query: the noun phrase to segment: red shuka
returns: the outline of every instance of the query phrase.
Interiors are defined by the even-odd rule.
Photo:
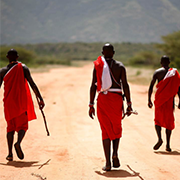
[[[122,116],[122,108],[123,102],[122,97],[121,95],[116,93],[109,92],[106,94],[101,93],[98,95],[97,106],[97,114],[99,122],[101,127],[102,133],[102,139],[108,139],[113,140],[121,137],[122,135],[122,128],[121,124]]]
[[[101,77],[102,78],[103,69],[104,63],[101,58],[101,56],[99,56],[96,61],[94,61],[95,68],[96,70],[97,84],[97,91],[99,92],[101,89],[102,81]]]
[[[3,98],[4,104],[4,112],[6,121],[8,121],[19,116],[24,113],[27,112],[28,117],[28,121],[35,119],[36,119],[36,115],[34,109],[34,107],[30,91],[27,81],[24,76],[23,68],[21,63],[18,62],[18,64],[14,66],[8,71],[3,80],[4,80],[4,100]]]
[[[157,89],[155,96],[155,102],[154,100],[155,108],[155,118],[154,120],[156,125],[163,127],[170,130],[173,130],[175,126],[174,123],[174,113],[173,115],[174,109],[174,98],[178,91],[180,84],[180,76],[177,70],[172,68],[170,68],[167,74],[164,79],[159,82],[156,87]]]
[[[108,94],[99,93],[97,101],[97,114],[100,125],[102,132],[102,139],[108,139],[113,140],[122,136],[122,128],[121,124],[122,114],[122,108],[123,102],[122,97],[120,94],[109,92],[106,93]],[[99,56],[95,62],[94,60],[95,70],[96,68],[97,84],[97,91],[100,92],[102,87],[102,76],[104,63],[101,58],[101,56]]]

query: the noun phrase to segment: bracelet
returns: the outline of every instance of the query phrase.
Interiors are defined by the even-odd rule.
[[[94,105],[94,103],[89,103],[89,107],[93,107]]]
[[[132,102],[127,102],[127,106],[131,106]]]

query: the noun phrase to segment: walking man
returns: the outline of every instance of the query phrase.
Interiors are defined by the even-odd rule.
[[[158,84],[156,86],[157,90],[156,91],[154,104],[155,106],[155,119],[154,117],[155,125],[155,129],[158,137],[158,141],[153,148],[154,150],[158,150],[162,144],[163,142],[161,135],[161,129],[162,127],[166,128],[166,142],[167,140],[166,147],[166,151],[171,152],[170,143],[170,139],[172,131],[175,127],[174,122],[174,99],[176,95],[177,94],[178,94],[179,100],[178,108],[180,109],[180,76],[176,68],[169,68],[170,60],[168,56],[162,56],[161,61],[161,65],[163,66],[155,71],[151,82],[149,87],[148,96],[148,104],[149,108],[152,108],[153,104],[151,100],[154,85],[157,80]]]
[[[19,159],[23,159],[24,155],[21,147],[21,143],[23,139],[28,128],[28,121],[36,119],[36,115],[34,109],[33,100],[32,102],[31,94],[27,82],[27,80],[35,94],[38,99],[39,108],[42,109],[45,105],[42,97],[37,87],[32,78],[29,70],[27,66],[17,61],[18,57],[18,52],[14,49],[10,49],[8,52],[6,57],[9,59],[9,64],[1,69],[0,70],[0,88],[4,80],[4,100],[3,98],[4,106],[4,112],[5,118],[7,122],[7,136],[8,150],[9,152],[6,158],[9,162],[13,160],[13,155],[12,150],[15,130],[18,134],[17,141],[14,145],[17,155]]]
[[[98,91],[97,108],[97,114],[100,125],[102,132],[102,139],[106,162],[105,166],[103,168],[104,171],[111,171],[111,143],[112,141],[113,148],[112,157],[113,167],[116,168],[120,167],[120,164],[118,156],[118,150],[120,137],[122,136],[122,128],[121,124],[123,108],[123,101],[122,92],[123,90],[127,101],[127,111],[128,117],[131,113],[132,109],[131,104],[132,106],[130,95],[130,91],[128,83],[126,77],[126,70],[124,66],[121,62],[115,61],[113,58],[114,52],[115,54],[114,47],[110,44],[104,44],[102,52],[103,56],[99,56],[97,60],[94,63],[94,67],[92,81],[90,89],[89,115],[93,120],[95,113],[94,104],[94,100],[96,95],[96,91]]]

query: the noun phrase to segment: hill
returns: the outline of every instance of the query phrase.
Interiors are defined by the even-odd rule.
[[[62,1],[56,0],[18,0],[14,1],[10,0],[1,0],[1,44],[24,43],[64,42],[74,42],[78,41],[87,42],[139,42],[143,43],[156,42],[160,42],[161,36],[171,33],[180,29],[180,4],[179,0],[153,0],[149,1],[139,0],[130,0],[126,1],[122,0],[60,0]]]

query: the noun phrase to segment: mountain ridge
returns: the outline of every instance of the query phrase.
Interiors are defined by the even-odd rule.
[[[153,0],[149,1],[139,0],[130,0],[126,1],[120,0],[113,0],[113,2],[108,0],[68,0],[64,1],[54,0],[50,1],[46,0],[18,0],[14,1],[10,0],[1,0],[1,44],[24,43],[64,42],[74,42],[78,41],[87,42],[138,42],[144,43],[157,42],[161,42],[161,36],[171,33],[180,29],[180,4],[179,0]]]

